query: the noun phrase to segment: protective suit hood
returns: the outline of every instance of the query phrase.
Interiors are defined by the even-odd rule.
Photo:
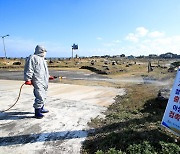
[[[37,45],[35,49],[35,53],[33,54],[43,57],[44,56],[44,52],[47,52],[45,48],[43,46]]]

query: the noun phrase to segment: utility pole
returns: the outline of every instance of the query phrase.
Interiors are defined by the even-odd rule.
[[[3,40],[3,44],[5,56],[5,60],[7,58],[5,45],[4,38],[8,36],[9,36],[9,34],[7,35],[1,36],[2,40]]]

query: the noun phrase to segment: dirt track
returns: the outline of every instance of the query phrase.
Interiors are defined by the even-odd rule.
[[[34,118],[34,111],[32,107],[34,97],[32,93],[32,86],[24,86],[22,92],[21,98],[15,107],[11,110],[5,113],[0,113],[0,122],[1,120],[0,129],[0,153],[14,153],[18,154],[23,153],[66,153],[80,153],[81,144],[86,137],[88,132],[94,129],[87,126],[87,122],[94,118],[98,116],[102,116],[103,118],[103,113],[108,105],[114,102],[115,95],[121,95],[125,94],[124,89],[118,89],[105,87],[95,86],[84,86],[74,85],[55,83],[50,83],[49,88],[47,108],[51,111],[46,114],[44,118],[40,120]],[[17,98],[20,86],[24,81],[4,80],[0,80],[0,109],[1,111],[9,107],[15,100]]]

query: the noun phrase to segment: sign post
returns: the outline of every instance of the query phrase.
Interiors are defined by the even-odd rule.
[[[72,49],[72,60],[73,58],[73,50],[77,50],[78,49],[78,45],[73,44]]]
[[[171,91],[170,95],[166,108],[162,121],[162,125],[170,130],[177,135],[180,136],[180,66],[177,71],[177,73],[172,90]]]

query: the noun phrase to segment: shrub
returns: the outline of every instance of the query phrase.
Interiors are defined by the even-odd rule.
[[[162,147],[162,152],[160,153],[165,154],[171,154],[180,153],[180,147],[177,145],[173,143],[166,143],[162,141],[161,140],[160,144]]]
[[[131,154],[141,153],[146,154],[156,153],[155,152],[155,151],[153,147],[151,146],[149,142],[145,141],[141,144],[135,144],[131,145],[127,148],[127,152]]]
[[[115,150],[115,148],[111,148],[106,152],[101,151],[103,150],[99,150],[94,154],[126,154],[124,153],[120,150]]]

